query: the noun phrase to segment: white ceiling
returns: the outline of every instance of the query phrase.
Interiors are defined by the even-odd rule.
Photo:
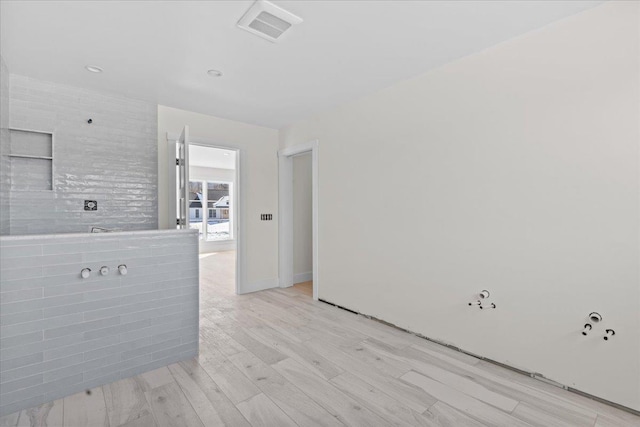
[[[236,162],[235,151],[195,145],[189,145],[189,165],[194,166],[224,169],[235,169]]]
[[[253,1],[3,1],[1,23],[1,49],[10,72],[83,87],[114,91],[161,104],[274,128],[278,128],[342,103],[370,93],[433,68],[599,4],[600,0],[534,1],[273,1],[278,5],[303,18],[304,22],[288,31],[276,45],[237,28],[235,24]],[[88,64],[100,66],[106,70],[101,74],[88,73],[83,67]],[[224,77],[213,78],[205,74],[208,69],[222,69]]]

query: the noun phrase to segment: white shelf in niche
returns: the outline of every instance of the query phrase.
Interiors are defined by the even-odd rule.
[[[19,128],[10,128],[11,143],[8,155],[11,161],[10,175],[11,179],[11,190],[16,191],[52,191],[54,187],[53,178],[53,170],[54,136],[53,132]]]

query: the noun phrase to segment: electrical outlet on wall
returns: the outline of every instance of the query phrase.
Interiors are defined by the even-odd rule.
[[[84,210],[87,211],[97,211],[97,206],[98,208],[97,201],[95,200],[85,200],[84,203]]]

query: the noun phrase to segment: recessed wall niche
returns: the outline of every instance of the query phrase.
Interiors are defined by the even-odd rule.
[[[53,146],[54,140],[53,133],[32,130],[11,128],[10,131],[10,150],[9,155],[11,163],[10,172],[11,190],[53,190]]]

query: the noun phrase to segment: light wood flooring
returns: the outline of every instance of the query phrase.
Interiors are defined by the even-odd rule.
[[[478,426],[640,426],[640,418],[633,415],[440,346],[382,324],[311,299],[306,288],[275,289],[238,297],[233,292],[234,252],[209,255],[201,257],[201,340],[200,357],[90,390],[91,394],[82,393],[1,418],[0,426],[109,426],[113,427],[218,426]]]
[[[313,293],[313,282],[311,281],[306,281],[308,282],[304,282],[298,283],[294,285],[294,289],[298,290],[301,293],[310,297],[312,297]]]

